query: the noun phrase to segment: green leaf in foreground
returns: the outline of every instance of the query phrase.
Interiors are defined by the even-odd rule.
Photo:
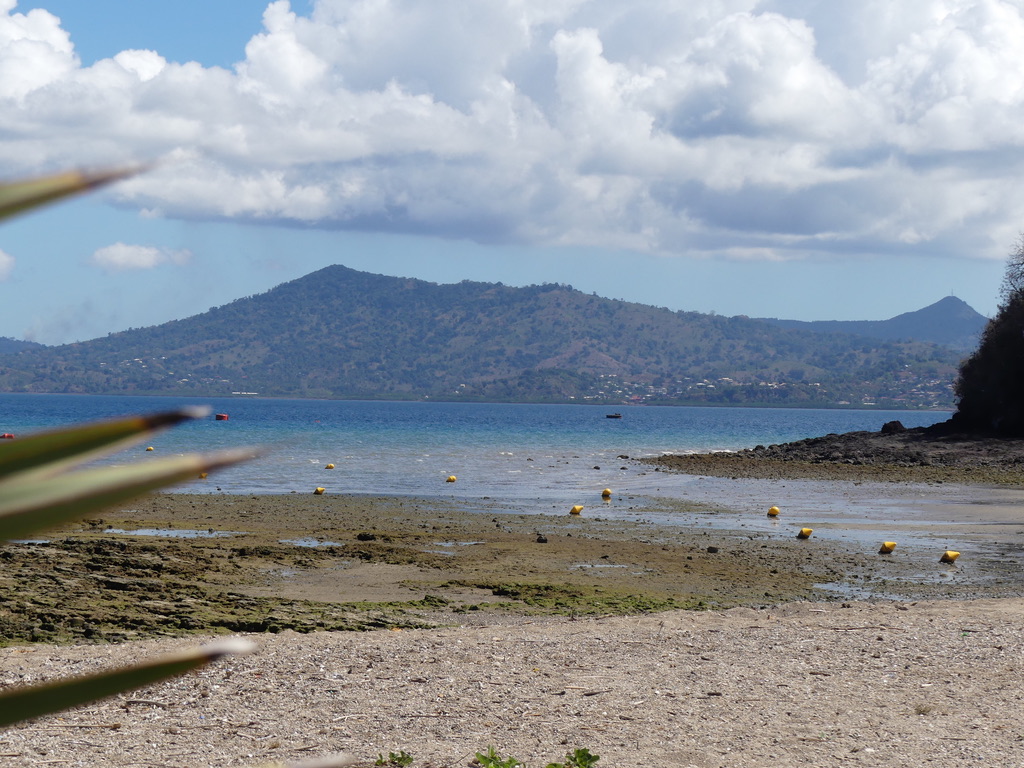
[[[0,184],[0,220],[28,210],[65,197],[94,189],[135,174],[139,169],[131,168],[92,172],[74,171],[38,178]]]
[[[18,539],[38,530],[49,528],[107,507],[119,504],[153,490],[193,478],[200,473],[251,459],[256,453],[252,450],[230,450],[206,455],[192,454],[141,464],[97,468],[61,475],[41,483],[31,472],[28,478],[14,478],[0,484],[0,540]]]
[[[209,414],[210,408],[193,407],[141,416],[135,416],[94,422],[41,432],[11,440],[0,441],[0,479],[21,472],[33,470],[54,474],[64,471],[67,467],[85,462],[126,447],[159,430],[176,425],[188,419],[201,418]]]
[[[0,727],[70,708],[126,691],[131,690],[196,669],[226,655],[252,652],[254,646],[246,640],[233,639],[208,645],[185,653],[165,656],[144,664],[89,676],[57,681],[30,688],[14,690],[0,695]]]
[[[293,763],[284,765],[276,764],[269,765],[264,768],[344,768],[347,766],[351,766],[359,762],[355,757],[345,754],[338,754],[320,758],[317,758],[299,763]]]

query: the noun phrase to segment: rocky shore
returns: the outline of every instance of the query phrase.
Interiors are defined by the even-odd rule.
[[[876,432],[862,431],[818,437],[780,445],[758,446],[733,453],[674,455],[644,460],[651,465],[679,472],[729,477],[777,478],[782,477],[834,480],[871,480],[909,482],[995,483],[1016,486],[1024,486],[1024,440],[985,435],[967,435],[956,432],[949,421],[923,428],[904,429],[899,422],[890,422]]]
[[[15,543],[0,549],[0,631],[6,642],[118,641],[143,637],[219,632],[264,632],[432,627],[476,623],[505,623],[524,617],[630,614],[673,609],[704,609],[763,604],[827,596],[814,585],[845,578],[844,566],[858,568],[848,553],[823,554],[828,546],[808,550],[795,540],[769,541],[769,535],[699,532],[677,525],[614,518],[617,512],[644,510],[670,516],[688,513],[692,504],[616,497],[580,515],[519,514],[428,499],[344,496],[204,496],[164,494],[32,542]]]

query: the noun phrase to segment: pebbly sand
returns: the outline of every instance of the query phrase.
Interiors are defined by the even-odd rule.
[[[868,766],[1020,766],[1023,762],[1021,678],[1024,668],[1024,600],[866,605],[798,603],[765,610],[739,608],[721,612],[680,612],[603,619],[524,621],[502,626],[368,633],[282,634],[257,638],[261,650],[253,656],[223,661],[203,672],[6,732],[0,738],[0,757],[6,765],[159,766],[252,765],[346,752],[370,766],[379,755],[407,751],[418,765],[461,766],[492,744],[502,756],[514,755],[530,766],[546,766],[574,748],[587,747],[607,766]],[[27,680],[89,670],[182,645],[182,640],[150,640],[118,646],[22,647],[4,652],[4,678]]]
[[[1023,491],[1016,485],[969,485],[936,475],[891,479],[744,476],[699,474],[674,498],[622,497],[588,505],[582,517],[408,498],[159,496],[32,543],[6,547],[0,619],[42,641],[0,648],[0,685],[14,685],[92,670],[200,642],[212,632],[253,625],[257,654],[222,661],[195,675],[0,732],[0,765],[229,766],[303,760],[344,751],[363,766],[400,749],[414,756],[413,766],[463,766],[490,745],[534,768],[585,746],[609,766],[988,765],[1024,767],[1024,648]],[[953,566],[937,562],[948,547],[963,552]],[[876,554],[882,539],[900,543],[892,556]],[[784,510],[776,522],[764,515],[772,502]],[[371,632],[312,631],[345,627],[384,629]],[[810,540],[795,539],[799,527],[815,528]],[[120,533],[155,528],[162,536]]]

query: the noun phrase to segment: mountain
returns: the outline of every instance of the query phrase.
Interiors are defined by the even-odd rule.
[[[15,339],[7,337],[0,337],[0,354],[15,353],[24,350],[36,348],[41,348],[44,346],[35,342],[25,341]]]
[[[764,321],[785,328],[806,330],[819,333],[843,333],[896,341],[910,339],[940,344],[962,352],[970,352],[977,347],[980,335],[988,320],[959,298],[948,296],[935,303],[917,311],[908,312],[883,321],[803,321],[763,318]]]
[[[896,342],[791,329],[744,317],[725,318],[606,299],[554,284],[518,288],[470,281],[448,284],[376,275],[334,265],[275,288],[189,318],[80,343],[0,355],[0,389],[7,391],[132,394],[220,395],[247,392],[269,396],[621,403],[625,402],[802,405],[824,406],[872,403],[897,407],[951,406],[951,383],[961,356],[944,347],[922,342]]]

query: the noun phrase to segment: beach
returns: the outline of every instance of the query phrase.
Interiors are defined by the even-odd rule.
[[[1015,765],[1024,763],[1019,686],[1024,633],[1018,485],[967,484],[954,476],[875,478],[719,475],[705,469],[680,495],[588,499],[580,516],[549,506],[515,509],[503,501],[373,496],[160,494],[4,552],[5,635],[26,636],[0,652],[3,686],[78,673],[235,633],[256,640],[256,654],[220,661],[203,672],[0,733],[0,764],[139,765],[254,765],[346,752],[363,766],[404,749],[422,766],[466,765],[489,745],[534,767],[564,759],[567,750],[588,747],[607,766],[907,765]],[[963,553],[955,564],[938,563],[942,551],[955,545]],[[899,543],[892,555],[878,554],[878,544],[891,538]],[[770,502],[782,507],[775,521],[765,514]],[[808,540],[795,535],[807,525],[816,529]]]
[[[722,612],[677,611],[641,616],[515,622],[511,625],[357,633],[280,634],[257,637],[259,650],[251,656],[225,660],[202,672],[2,733],[0,751],[4,765],[217,766],[256,765],[348,752],[362,765],[404,750],[423,766],[465,766],[488,745],[533,767],[564,760],[565,753],[583,747],[601,756],[599,765],[638,768],[654,765],[696,767],[965,765],[1014,766],[1022,764],[1020,680],[1024,645],[1021,599],[903,604],[793,604],[760,610],[737,608]],[[113,646],[27,647],[4,651],[4,677],[30,680],[88,671],[184,645],[182,640],[150,640]]]

